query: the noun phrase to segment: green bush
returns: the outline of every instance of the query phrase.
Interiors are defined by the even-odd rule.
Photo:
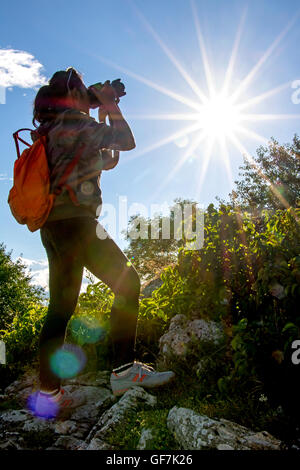
[[[11,381],[15,379],[17,375],[23,371],[26,366],[36,360],[38,351],[39,339],[40,333],[44,320],[48,308],[40,304],[31,303],[27,310],[21,313],[16,313],[12,321],[6,330],[0,330],[0,340],[4,341],[6,346],[6,365],[1,367],[0,371],[1,383],[2,386],[8,385]]]
[[[85,351],[88,361],[85,371],[101,368],[107,368],[110,362],[111,351],[110,336],[110,317],[109,313],[114,299],[114,295],[111,290],[101,281],[95,283],[91,278],[90,283],[87,287],[86,292],[80,294],[75,312],[70,321],[67,330],[66,341],[74,343],[80,346]]]
[[[44,299],[44,293],[43,289],[32,285],[30,282],[32,277],[26,273],[26,267],[19,258],[16,262],[13,262],[11,257],[12,251],[7,253],[5,245],[0,242],[0,330],[8,328],[13,320],[16,314],[23,314],[29,309],[32,303],[41,303]]]
[[[228,396],[236,391],[240,393],[244,391],[255,398],[266,392],[274,404],[287,403],[291,395],[286,387],[284,394],[281,382],[291,383],[294,376],[289,367],[292,341],[300,338],[300,312],[298,306],[300,290],[300,233],[299,229],[300,209],[295,208],[273,211],[263,211],[260,216],[240,212],[238,208],[222,204],[218,209],[210,205],[205,214],[205,240],[202,250],[189,251],[182,247],[178,253],[178,263],[163,270],[161,277],[163,281],[162,286],[153,292],[152,297],[141,301],[138,332],[140,348],[158,354],[158,339],[166,331],[172,317],[179,313],[222,322],[227,338],[226,347],[223,356],[218,358],[221,367],[210,368],[203,376],[211,375],[206,386],[213,386],[213,381],[218,384],[218,391],[224,396]],[[196,355],[200,358],[205,354],[199,350]],[[184,363],[177,366],[184,367]]]

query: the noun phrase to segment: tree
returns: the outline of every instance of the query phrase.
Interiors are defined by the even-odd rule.
[[[239,167],[242,172],[238,174],[243,178],[239,181],[235,181],[236,187],[234,191],[230,194],[230,199],[232,204],[240,207],[245,210],[256,211],[260,212],[263,209],[269,209],[273,210],[299,206],[300,202],[300,141],[299,136],[295,135],[291,144],[280,145],[273,137],[267,147],[260,146],[257,151],[257,156],[253,158],[253,162],[251,162],[244,156],[244,166]]]
[[[26,266],[19,260],[13,262],[11,258],[11,252],[7,253],[5,250],[5,245],[0,242],[0,330],[6,330],[12,322],[16,314],[23,314],[29,307],[33,303],[40,303],[43,298],[43,290],[44,289],[30,285],[31,276],[25,273]]]
[[[137,214],[130,218],[126,235],[126,238],[129,242],[129,247],[123,251],[132,262],[144,281],[149,280],[157,275],[165,267],[176,262],[179,248],[185,244],[185,234],[183,229],[181,237],[179,227],[183,228],[183,218],[181,219],[180,224],[176,223],[176,217],[182,213],[185,205],[197,204],[193,200],[177,198],[172,205],[168,216],[163,216],[159,213],[152,218],[145,218]],[[136,236],[139,234],[144,236]],[[168,234],[168,227],[170,230]]]

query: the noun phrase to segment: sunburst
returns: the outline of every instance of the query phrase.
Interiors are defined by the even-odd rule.
[[[217,92],[214,83],[214,79],[208,59],[206,49],[194,0],[190,0],[195,27],[205,74],[208,92],[206,94],[180,63],[152,26],[136,6],[132,4],[133,8],[147,30],[196,95],[195,101],[160,85],[145,77],[102,57],[96,56],[99,60],[155,90],[190,108],[193,112],[130,115],[132,119],[181,121],[191,121],[191,124],[165,137],[149,146],[137,151],[132,155],[126,158],[126,162],[140,157],[162,146],[186,136],[194,134],[187,148],[172,170],[162,182],[159,188],[151,195],[152,199],[157,196],[176,174],[188,158],[201,146],[205,149],[202,162],[199,166],[199,174],[196,200],[199,195],[208,167],[214,145],[219,145],[229,179],[232,184],[232,175],[228,149],[228,145],[234,145],[255,168],[260,171],[255,165],[254,161],[240,139],[240,135],[245,136],[263,144],[268,144],[268,139],[245,126],[249,122],[295,119],[300,119],[300,114],[265,114],[247,113],[247,109],[277,94],[291,86],[291,82],[285,83],[275,87],[259,95],[249,98],[245,101],[241,101],[241,96],[248,88],[260,69],[274,52],[298,18],[299,11],[277,37],[233,93],[229,92],[234,70],[237,54],[245,20],[246,11],[242,16],[233,46],[221,91]],[[285,206],[286,202],[269,181],[271,188]]]

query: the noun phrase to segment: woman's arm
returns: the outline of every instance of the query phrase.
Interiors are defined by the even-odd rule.
[[[114,150],[114,151],[106,149],[102,149],[102,154],[103,170],[110,170],[112,169],[118,164],[119,160],[119,151]]]
[[[116,138],[114,146],[115,150],[125,151],[135,149],[135,141],[132,133],[130,128],[128,124],[124,118],[117,104],[115,103],[105,103],[105,109],[108,114],[109,118],[110,124],[116,133]]]
[[[109,117],[110,124],[113,130],[115,135],[114,144],[109,147],[116,150],[123,151],[131,150],[135,148],[135,142],[134,137],[128,124],[124,118],[118,106],[115,102],[115,92],[110,85],[105,85],[100,91],[93,88],[94,93],[95,93],[102,105],[99,109],[99,121],[103,121],[103,111],[105,110]]]

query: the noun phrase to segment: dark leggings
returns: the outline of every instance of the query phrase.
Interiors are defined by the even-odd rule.
[[[62,220],[47,222],[40,230],[41,239],[47,253],[49,264],[49,280],[50,298],[47,315],[40,337],[40,383],[41,389],[52,390],[60,387],[60,380],[52,371],[50,365],[50,359],[53,354],[64,342],[67,324],[75,310],[81,286],[84,266],[95,276],[106,284],[114,292],[115,297],[110,316],[110,331],[113,354],[112,361],[113,368],[131,361],[135,360],[135,343],[140,291],[140,280],[138,274],[125,255],[95,218],[82,216]],[[103,230],[108,236],[104,239],[100,239],[96,232],[97,226]]]

